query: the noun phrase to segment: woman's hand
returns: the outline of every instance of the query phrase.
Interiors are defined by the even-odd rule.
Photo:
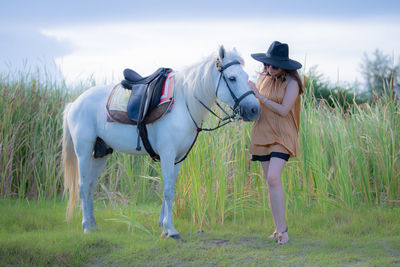
[[[253,84],[255,83],[249,80],[248,83],[248,84],[250,88],[254,93],[257,99],[258,97],[259,99],[260,94],[255,84]]]

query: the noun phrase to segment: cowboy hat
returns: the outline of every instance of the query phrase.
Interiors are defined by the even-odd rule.
[[[275,67],[287,70],[296,70],[301,68],[302,64],[297,61],[293,60],[288,57],[289,53],[289,49],[287,43],[281,43],[278,41],[274,41],[270,46],[267,53],[255,53],[250,55],[256,60]]]

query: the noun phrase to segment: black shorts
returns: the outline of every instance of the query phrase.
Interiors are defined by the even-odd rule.
[[[289,154],[278,152],[272,152],[271,154],[267,155],[252,155],[252,161],[258,161],[262,162],[266,161],[270,161],[271,158],[274,157],[282,159],[286,161],[288,161],[290,156]]]

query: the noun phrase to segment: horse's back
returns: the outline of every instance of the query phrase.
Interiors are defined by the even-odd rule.
[[[90,88],[86,90],[74,101],[74,105],[83,105],[89,107],[90,107],[92,103],[98,104],[101,102],[106,103],[108,97],[113,87],[110,85],[106,85],[102,86],[95,86]]]
[[[97,134],[99,122],[105,121],[106,117],[106,113],[105,108],[108,96],[112,89],[112,86],[97,86],[89,88],[85,91],[76,99],[72,102],[70,108],[68,112],[68,122],[71,128],[77,131],[76,135],[85,136],[89,139],[95,138]]]

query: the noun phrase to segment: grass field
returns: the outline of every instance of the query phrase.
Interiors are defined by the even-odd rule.
[[[283,174],[288,206],[303,208],[313,204],[324,210],[333,205],[348,208],[362,204],[379,205],[399,204],[400,198],[400,104],[393,100],[390,91],[373,105],[361,107],[355,104],[350,113],[344,113],[340,106],[330,108],[322,102],[316,102],[309,87],[302,99],[301,125],[299,134],[300,144],[300,156],[290,160]],[[28,75],[15,82],[0,76],[0,184],[0,198],[55,199],[63,190],[63,179],[61,161],[61,137],[62,131],[61,114],[66,103],[76,99],[80,91],[70,92],[65,86],[37,80]],[[266,210],[268,197],[266,193],[261,166],[251,162],[248,150],[252,123],[235,122],[215,132],[201,133],[192,151],[183,164],[177,184],[177,213],[186,215],[200,224],[223,224],[226,218],[242,216],[249,210]],[[162,178],[159,164],[152,162],[150,158],[126,155],[116,153],[109,158],[107,169],[100,178],[97,190],[98,196],[123,202],[145,203],[159,199]],[[210,117],[209,124],[214,125],[215,121]]]
[[[273,229],[271,217],[253,216],[244,223],[234,223],[228,220],[223,226],[216,226],[209,230],[202,232],[188,220],[178,218],[175,225],[180,229],[183,241],[159,238],[160,230],[157,225],[159,203],[136,206],[121,205],[114,207],[97,202],[95,208],[100,229],[90,235],[83,235],[80,223],[80,216],[76,216],[68,225],[65,221],[65,202],[57,201],[41,201],[1,200],[0,205],[0,266],[7,266],[152,266],[292,266],[312,265],[317,266],[400,266],[400,208],[359,208],[355,210],[335,209],[322,214],[318,211],[310,209],[295,213],[291,209],[288,214],[291,240],[287,245],[281,246],[266,237]]]
[[[61,162],[61,116],[64,106],[79,95],[79,91],[71,92],[63,85],[40,81],[28,73],[15,82],[0,76],[0,265],[70,266],[113,265],[158,266],[181,265],[185,266],[270,265],[328,265],[395,266],[400,264],[400,106],[389,92],[372,105],[354,106],[345,114],[340,106],[333,108],[315,100],[309,87],[302,99],[299,157],[288,162],[282,177],[285,191],[290,240],[289,245],[279,246],[265,237],[273,231],[265,181],[260,165],[250,161],[248,150],[252,123],[236,122],[212,133],[201,133],[195,146],[183,165],[176,186],[174,209],[175,226],[184,238],[182,242],[159,238],[160,230],[157,224],[162,194],[160,166],[149,158],[116,153],[109,157],[107,170],[100,176],[95,195],[96,213],[101,230],[89,236],[82,234],[79,208],[70,224],[65,223],[65,200],[61,200],[63,189],[63,176]],[[215,121],[206,122],[212,125]]]

